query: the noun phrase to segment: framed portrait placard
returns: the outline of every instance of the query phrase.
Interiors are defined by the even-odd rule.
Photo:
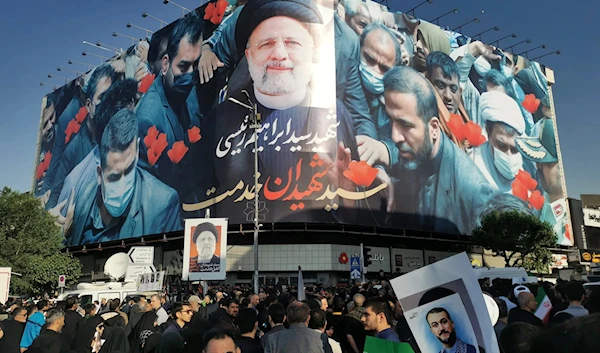
[[[191,281],[204,280],[224,280],[226,277],[226,255],[228,218],[200,218],[196,219],[185,219],[184,255],[182,279]]]

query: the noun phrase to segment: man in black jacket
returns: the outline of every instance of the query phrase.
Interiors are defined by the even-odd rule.
[[[66,310],[64,314],[65,318],[65,324],[63,328],[61,333],[62,343],[62,352],[67,352],[71,350],[73,343],[73,339],[79,323],[83,318],[77,311],[79,305],[76,297],[69,297],[66,301]]]
[[[4,335],[0,341],[0,352],[5,353],[20,353],[20,342],[24,331],[27,318],[27,310],[23,307],[15,307],[12,312],[12,319],[0,322],[0,329],[3,331]]]
[[[509,319],[508,323],[509,325],[516,322],[525,322],[533,325],[539,327],[543,326],[542,320],[537,317],[534,314],[537,308],[537,302],[535,297],[532,293],[528,292],[520,292],[517,297],[518,307],[511,310],[509,314]]]
[[[43,329],[39,336],[35,339],[29,349],[30,350],[35,349],[39,349],[49,353],[58,353],[62,352],[62,340],[60,334],[65,324],[65,313],[59,309],[52,309],[47,312],[46,319],[46,329]]]
[[[258,317],[256,311],[250,308],[245,308],[240,311],[236,320],[240,331],[241,337],[236,342],[242,353],[263,353],[264,351],[259,340],[256,339],[256,334],[258,330]]]

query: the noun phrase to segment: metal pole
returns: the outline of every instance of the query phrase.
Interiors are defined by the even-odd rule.
[[[360,252],[359,257],[360,255],[361,276],[362,276],[361,280],[364,284],[365,280],[365,274],[364,270],[365,268],[364,266],[365,262],[364,262],[365,260],[363,256],[364,253],[363,248],[363,243],[361,243],[360,246]]]
[[[201,280],[200,283],[203,289],[203,297],[200,299],[204,300],[204,298],[208,293],[208,284],[206,280]],[[210,218],[210,209],[206,209],[205,216],[206,219]],[[221,256],[223,256],[222,254]]]
[[[252,115],[253,117],[254,139],[254,194],[255,192],[254,203],[255,208],[254,217],[254,293],[259,294],[259,263],[258,265],[259,257],[258,245],[259,223],[259,206],[258,169],[258,133],[259,125],[257,109],[257,105],[254,104]]]

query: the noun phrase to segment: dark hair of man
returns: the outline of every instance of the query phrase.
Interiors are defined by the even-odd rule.
[[[310,318],[309,322],[308,327],[312,329],[317,329],[319,330],[325,327],[326,325],[327,320],[325,311],[321,309],[314,309],[310,311]]]
[[[500,122],[486,121],[485,125],[488,136],[492,134],[491,133],[494,127],[497,127],[507,134],[511,136],[515,136],[519,135],[516,129],[503,122]]]
[[[109,89],[104,94],[101,102],[96,109],[96,115],[94,116],[95,130],[95,138],[97,142],[101,141],[104,130],[111,118],[120,110],[126,107],[133,102],[137,94],[138,86],[137,82],[133,79],[124,79],[113,83]]]
[[[240,303],[239,300],[236,299],[236,298],[232,298],[229,300],[228,307],[232,305],[230,304],[237,304],[239,307]]]
[[[333,312],[342,312],[345,306],[345,301],[341,297],[337,296],[333,298],[332,305]]]
[[[516,322],[504,327],[500,336],[499,342],[504,352],[517,353],[530,353],[533,345],[534,338],[540,333],[540,329],[533,325],[523,322]],[[551,349],[546,352],[555,352]]]
[[[247,308],[249,304],[250,305],[251,302],[249,298],[244,298],[241,302],[241,307],[246,308]]]
[[[162,58],[167,51],[168,41],[170,37],[173,30],[182,19],[177,19],[176,21],[164,28],[154,33],[149,41],[148,60],[151,70],[153,63]],[[151,72],[154,74],[159,74],[156,72]]]
[[[426,59],[427,71],[428,76],[431,77],[435,68],[440,68],[444,77],[450,81],[455,76],[459,82],[460,80],[460,74],[457,65],[453,59],[445,53],[438,51],[429,54]]]
[[[109,303],[109,310],[111,311],[115,311],[119,308],[120,304],[120,299],[116,298],[114,299],[112,299]]]
[[[389,303],[386,299],[379,297],[371,297],[366,299],[363,305],[365,309],[369,308],[377,315],[383,312],[388,324],[391,325],[393,324],[394,314],[392,309]]]
[[[95,68],[86,86],[85,94],[87,98],[92,99],[95,95],[98,83],[102,78],[111,78],[113,84],[118,76],[114,70],[110,63],[105,63]]]
[[[421,306],[437,300],[451,295],[456,294],[456,292],[450,289],[443,287],[436,287],[429,290],[423,295],[419,301],[419,305],[417,306]]]
[[[306,303],[309,307],[309,309],[317,309],[321,307],[321,301],[318,299],[314,298],[306,301]]]
[[[196,44],[201,40],[203,28],[203,20],[194,14],[189,14],[178,22],[170,36],[167,46],[167,52],[170,62],[177,56],[181,40],[187,36],[187,39],[190,44]]]
[[[270,305],[267,311],[268,311],[268,315],[269,315],[274,324],[282,324],[284,321],[286,314],[286,310],[284,306],[282,304],[278,303],[273,303],[275,304]]]
[[[438,110],[437,99],[435,95],[434,90],[430,83],[419,73],[411,67],[397,66],[387,72],[384,76],[384,83],[385,91],[391,91],[406,94],[411,94],[415,96],[417,101],[417,115],[427,124],[434,117],[438,116]]]
[[[212,329],[205,333],[203,337],[204,346],[204,350],[206,350],[211,340],[223,340],[228,338],[235,342],[235,338],[234,340],[235,335],[233,332],[229,332],[221,329]],[[236,350],[237,349],[237,345],[235,345]]]
[[[14,308],[11,313],[12,318],[14,318],[20,314],[24,311],[27,312],[27,310],[26,308],[21,306],[18,306]]]
[[[264,303],[265,307],[269,307],[277,302],[277,300],[275,296],[270,295],[265,298]],[[285,312],[285,308],[284,306],[284,310]]]
[[[93,303],[89,303],[84,306],[84,310],[86,315],[90,315],[92,312],[96,307]]]
[[[301,323],[305,323],[309,319],[310,313],[310,309],[307,304],[300,302],[292,302],[287,308],[287,320],[289,324]]]
[[[335,295],[335,288],[331,287],[329,287],[324,290],[328,293]]]
[[[194,243],[198,240],[197,239],[202,232],[209,232],[214,236],[217,243],[219,239],[218,235],[218,231],[216,227],[213,223],[208,222],[204,222],[197,225],[192,236],[192,239]]]
[[[508,317],[508,310],[507,305],[505,301],[499,298],[494,298],[495,301],[498,306],[499,310],[499,318],[503,318]]]
[[[138,127],[135,113],[127,109],[122,109],[111,118],[105,129],[105,131],[102,137],[100,147],[100,160],[102,168],[106,167],[107,159],[108,152],[115,152],[120,153],[126,150],[138,136]]]
[[[66,309],[70,310],[71,309],[72,309],[74,305],[78,302],[76,297],[70,296],[72,297],[67,298],[66,301]]]
[[[172,318],[176,320],[177,318],[177,313],[181,312],[182,311],[184,306],[189,306],[191,305],[187,302],[175,302],[172,307],[171,310],[171,314]]]
[[[360,37],[360,46],[363,47],[364,42],[369,34],[374,31],[380,31],[384,33],[388,36],[390,41],[393,43],[395,50],[395,59],[394,66],[399,66],[402,62],[402,50],[399,42],[394,34],[389,28],[382,24],[378,23],[372,23],[365,27]],[[383,38],[380,32],[377,40],[383,43]]]
[[[578,281],[571,281],[566,284],[564,291],[565,297],[566,295],[567,300],[572,301],[581,301],[585,293],[585,291],[582,283]]]
[[[26,306],[28,318],[29,317],[34,313],[34,310],[37,310],[37,305],[35,304],[30,304]]]
[[[231,299],[226,297],[222,298],[219,302],[219,306],[222,307],[228,307],[230,303]]]
[[[497,69],[492,69],[487,72],[483,78],[484,85],[483,90],[489,82],[490,83],[496,86],[504,88],[505,93],[519,103],[516,93],[513,87],[509,78]]]
[[[237,316],[236,321],[241,334],[249,333],[253,331],[258,320],[258,316],[255,310],[250,308],[245,308],[240,310]]]
[[[40,300],[36,305],[36,306],[39,311],[43,310],[47,305],[48,307],[48,301],[46,300]]]
[[[452,319],[449,313],[445,308],[437,307],[438,308],[434,308],[429,311],[426,316],[426,320],[428,320],[429,315],[433,314],[446,313],[446,315],[451,322],[452,320]]]

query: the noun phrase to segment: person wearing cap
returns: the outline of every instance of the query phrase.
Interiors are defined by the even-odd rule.
[[[194,315],[192,319],[194,321],[201,319],[207,319],[208,317],[206,306],[203,305],[203,301],[201,300],[199,296],[193,295],[188,298],[188,304],[189,302],[191,308],[194,312]]]
[[[309,0],[293,0],[277,1],[257,0],[248,2],[241,11],[236,24],[235,39],[238,50],[245,53],[248,67],[246,72],[241,65],[237,67],[236,73],[251,77],[251,82],[237,90],[230,89],[229,98],[203,119],[203,139],[198,143],[205,144],[206,158],[199,159],[216,189],[215,193],[208,193],[203,204],[212,205],[218,214],[222,206],[230,215],[230,222],[245,222],[253,217],[253,209],[249,209],[246,202],[235,202],[235,197],[227,197],[216,202],[214,197],[235,190],[240,181],[247,185],[254,185],[254,176],[248,170],[254,170],[254,155],[249,133],[241,133],[246,128],[254,107],[260,116],[262,126],[271,128],[262,130],[258,136],[259,166],[264,182],[265,205],[261,212],[271,219],[283,219],[299,208],[295,203],[281,207],[281,202],[286,192],[283,184],[280,189],[275,189],[281,180],[292,182],[289,173],[292,169],[296,171],[294,185],[317,185],[311,182],[315,173],[308,172],[316,165],[311,161],[319,156],[319,166],[334,168],[334,160],[341,164],[358,159],[355,135],[347,111],[339,103],[336,109],[313,107],[314,96],[310,84],[314,72],[315,48],[314,25],[323,22],[319,9]],[[332,189],[356,190],[356,185],[340,173],[323,174],[322,182]],[[295,198],[303,201],[300,210],[321,209],[329,204],[329,200],[317,200],[321,193],[312,188],[310,193]],[[311,221],[317,221],[318,216],[324,221],[330,221],[343,211],[310,213]],[[289,143],[291,136],[302,136],[295,142]],[[302,213],[298,212],[294,214],[295,220]]]
[[[540,121],[540,130],[539,137],[521,137],[516,139],[516,147],[525,159],[536,163],[538,179],[542,189],[545,202],[541,211],[540,219],[551,224],[559,238],[558,243],[562,245],[572,245],[572,239],[568,227],[568,218],[566,215],[566,201],[562,185],[563,181],[558,157],[558,153],[555,134],[554,122],[550,118],[545,118]]]
[[[218,229],[211,222],[205,222],[196,226],[192,238],[193,241],[196,245],[198,255],[190,258],[190,265],[189,270],[192,272],[206,272],[207,269],[212,268],[211,266],[207,267],[202,265],[216,264],[220,264],[220,258],[215,253],[219,239]]]
[[[364,135],[373,138],[377,137],[374,123],[369,113],[369,108],[362,90],[360,76],[358,68],[360,61],[360,49],[358,37],[352,30],[335,12],[335,5],[333,0],[287,0],[283,1],[269,0],[260,0],[250,2],[249,6],[240,6],[228,17],[224,19],[218,30],[218,39],[211,38],[204,43],[202,57],[200,61],[200,69],[201,81],[205,83],[212,79],[214,71],[219,67],[233,68],[237,67],[247,67],[247,63],[244,58],[246,41],[251,29],[246,28],[248,18],[259,17],[251,13],[257,8],[273,3],[270,9],[279,13],[281,7],[289,7],[296,15],[306,17],[302,12],[295,9],[298,5],[309,7],[318,11],[322,21],[318,22],[324,24],[328,28],[332,27],[335,34],[334,52],[336,83],[336,98],[341,101],[351,118],[358,135]],[[238,76],[234,80],[235,72],[228,82],[227,90],[231,91],[238,87],[240,82],[248,82],[247,78]],[[244,26],[241,32],[237,29]],[[246,7],[252,8],[252,10],[244,9]],[[317,23],[310,21],[303,21],[310,23]],[[321,40],[326,39],[324,35]]]
[[[517,102],[506,94],[499,91],[489,91],[483,93],[480,98],[479,109],[479,115],[484,123],[488,138],[485,143],[475,148],[474,161],[491,185],[501,193],[511,193],[511,186],[519,170],[525,170],[535,179],[535,166],[528,160],[524,161],[516,146],[515,138],[524,135],[525,129],[525,122]]]

